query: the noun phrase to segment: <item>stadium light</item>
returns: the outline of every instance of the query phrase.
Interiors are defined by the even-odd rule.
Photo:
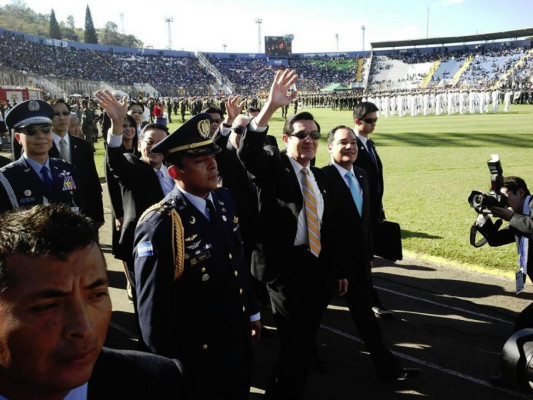
[[[165,17],[165,21],[168,25],[168,49],[171,50],[172,48],[171,31],[171,24],[173,21],[173,17]]]
[[[263,22],[261,18],[256,18],[255,22],[257,23],[258,27],[258,53],[261,53],[261,26],[262,22]]]
[[[335,34],[336,40],[336,50],[338,53],[339,49],[339,34],[337,33]]]
[[[363,25],[361,26],[362,32],[362,49],[364,52],[365,42],[365,25]]]

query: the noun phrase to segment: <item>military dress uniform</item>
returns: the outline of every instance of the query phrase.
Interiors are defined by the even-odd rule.
[[[181,360],[190,376],[198,399],[248,399],[252,359],[250,316],[257,312],[258,306],[250,289],[249,270],[245,267],[242,240],[237,213],[228,190],[217,189],[209,193],[206,204],[212,203],[211,211],[200,210],[188,199],[184,191],[178,185],[158,204],[152,207],[141,217],[135,233],[134,252],[138,315],[142,338],[149,350],[157,354]],[[199,118],[207,118],[205,114],[199,114],[153,148],[153,152],[161,152],[176,133],[196,124]],[[218,148],[209,138],[201,143]],[[206,125],[208,131],[210,123]]]

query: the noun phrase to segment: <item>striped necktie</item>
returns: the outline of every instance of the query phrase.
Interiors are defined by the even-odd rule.
[[[309,181],[309,172],[307,168],[302,168],[302,175],[303,173],[302,181],[303,195],[305,206],[305,210],[310,250],[312,254],[318,257],[321,251],[320,232],[318,218],[318,213],[317,202],[315,194]]]

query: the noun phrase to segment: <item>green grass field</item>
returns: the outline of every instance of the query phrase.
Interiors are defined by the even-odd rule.
[[[388,219],[400,223],[403,233],[404,251],[422,258],[442,257],[448,263],[474,265],[510,273],[517,268],[516,247],[512,245],[496,248],[484,247],[476,249],[469,245],[469,231],[477,213],[468,205],[467,198],[472,190],[488,191],[490,184],[490,175],[486,162],[493,153],[499,154],[502,163],[504,175],[515,175],[523,177],[533,189],[533,159],[529,158],[533,142],[533,106],[511,106],[511,112],[495,114],[453,115],[381,118],[372,137],[383,162],[385,184],[384,207]],[[338,124],[353,125],[350,111],[332,111],[328,109],[310,109],[321,126],[323,134],[317,158],[317,167],[329,163],[325,137],[329,129]],[[269,133],[279,137],[284,122],[279,112],[271,122]],[[97,166],[101,169],[103,153],[101,141],[97,147]],[[178,127],[180,123],[174,123],[169,125],[171,132]]]

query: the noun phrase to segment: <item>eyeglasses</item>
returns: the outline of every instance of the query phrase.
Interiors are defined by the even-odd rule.
[[[316,131],[309,132],[305,131],[298,131],[300,132],[292,133],[289,135],[292,136],[299,138],[297,139],[305,139],[309,136],[311,139],[316,140],[320,139],[321,135],[320,132]]]
[[[69,116],[70,114],[70,112],[69,111],[65,111],[63,112],[54,112],[54,116]]]
[[[361,120],[364,121],[364,122],[369,124],[376,123],[378,121],[378,117],[374,118],[365,118]]]
[[[133,110],[129,112],[132,114],[137,114],[142,115],[143,113],[143,111],[142,111]]]
[[[26,135],[31,136],[38,134],[40,132],[44,134],[49,134],[51,131],[51,125],[31,125],[21,129],[23,130],[23,131]]]
[[[220,124],[222,121],[221,119],[212,119],[211,123],[213,124],[214,123]]]
[[[233,128],[233,130],[235,133],[240,135],[245,133],[247,132],[247,128],[244,126],[238,126],[240,127]]]

